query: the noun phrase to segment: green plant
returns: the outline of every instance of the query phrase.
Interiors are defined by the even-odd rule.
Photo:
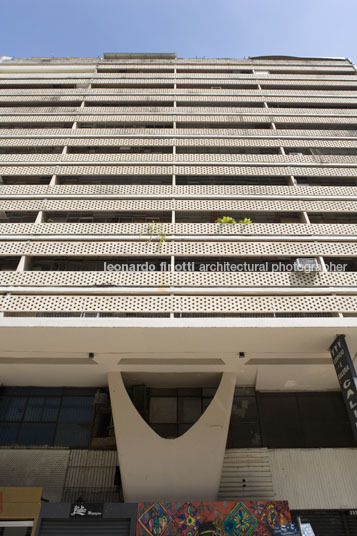
[[[152,223],[148,224],[148,231],[149,237],[147,241],[148,243],[153,241],[154,238],[157,237],[159,241],[159,249],[161,250],[162,246],[166,241],[166,234],[162,226],[158,226],[154,221]]]
[[[243,219],[238,221],[239,224],[243,224],[245,225],[253,223],[251,222],[253,221],[249,218],[245,218]]]
[[[153,223],[148,224],[148,228],[149,240],[148,238],[147,242],[152,242],[154,236],[155,228],[155,222],[151,222]]]
[[[216,223],[225,224],[235,224],[237,223],[235,219],[228,216],[223,216],[222,218],[218,218],[216,221]]]

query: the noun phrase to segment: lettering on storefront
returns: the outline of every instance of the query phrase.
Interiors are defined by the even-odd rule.
[[[71,507],[70,517],[79,517],[77,518],[86,517],[102,517],[103,513],[103,505],[98,503],[73,503]]]

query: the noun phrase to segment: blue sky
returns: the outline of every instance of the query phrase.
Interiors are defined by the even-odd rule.
[[[240,58],[257,55],[280,54],[302,56],[346,56],[357,62],[357,0],[131,0],[34,0],[0,0],[0,55],[20,57],[43,56],[101,56],[103,52],[176,52],[179,57],[235,57]]]

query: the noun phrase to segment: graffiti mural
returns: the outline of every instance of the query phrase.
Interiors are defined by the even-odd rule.
[[[287,501],[247,501],[241,502],[225,501],[223,502],[182,502],[138,503],[138,516],[136,536],[269,536],[274,535],[280,526],[291,523],[291,518]]]

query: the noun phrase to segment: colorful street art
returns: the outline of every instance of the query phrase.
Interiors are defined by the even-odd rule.
[[[138,516],[136,536],[269,536],[274,535],[279,526],[292,523],[287,501],[247,501],[243,502],[225,501],[223,502],[182,502],[138,503]]]

